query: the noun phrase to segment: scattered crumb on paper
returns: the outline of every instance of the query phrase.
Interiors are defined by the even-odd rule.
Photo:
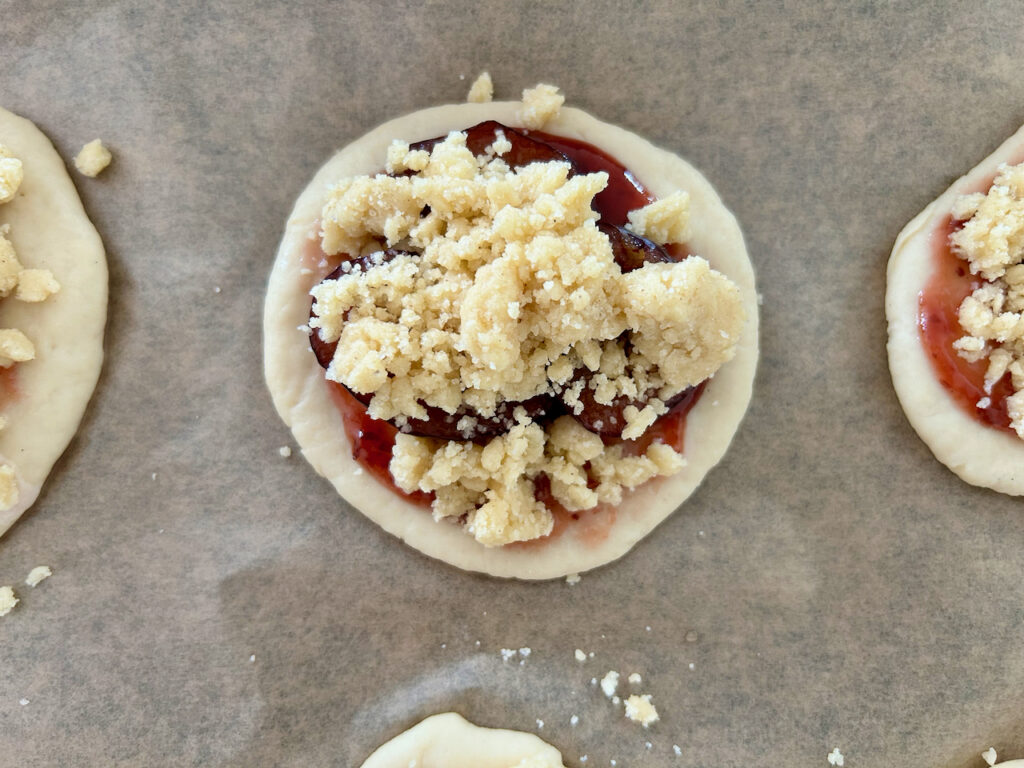
[[[74,163],[78,171],[87,177],[95,177],[109,165],[112,159],[112,155],[108,148],[104,146],[100,139],[96,139],[84,145],[75,158]]]
[[[34,588],[41,582],[52,575],[52,571],[48,566],[43,565],[32,568],[25,581],[26,585]]]
[[[0,616],[5,616],[18,604],[19,600],[15,595],[11,586],[2,586],[0,589]]]

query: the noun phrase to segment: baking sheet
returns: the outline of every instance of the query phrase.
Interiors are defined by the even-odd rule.
[[[0,763],[7,765],[357,765],[378,745],[428,714],[453,709],[479,723],[535,731],[562,750],[570,766],[822,765],[837,745],[850,766],[981,767],[980,751],[993,744],[1003,758],[1024,757],[1024,590],[1024,521],[1019,501],[967,486],[937,463],[903,419],[884,362],[884,267],[892,241],[910,217],[1024,122],[1023,33],[1018,4],[749,3],[224,3],[6,2],[1,2],[0,104],[36,121],[67,159],[98,135],[114,150],[115,163],[97,180],[74,177],[108,249],[112,288],[105,369],[84,424],[33,510],[0,541],[0,584],[19,583],[34,565],[50,564],[55,572],[0,622]],[[752,408],[729,453],[689,503],[622,561],[584,576],[581,584],[505,582],[462,573],[418,555],[351,511],[298,455],[283,459],[277,449],[291,443],[261,380],[262,291],[292,201],[330,152],[397,113],[463,98],[473,77],[486,67],[504,99],[539,81],[558,83],[574,104],[684,155],[708,176],[744,226],[763,296],[762,355]],[[663,719],[647,732],[626,721],[589,681],[611,669],[640,673]],[[499,651],[522,647],[532,653],[505,661]],[[596,654],[582,665],[572,658],[576,647]]]

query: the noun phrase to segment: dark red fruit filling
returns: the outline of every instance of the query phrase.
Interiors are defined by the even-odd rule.
[[[1010,376],[1005,376],[994,385],[991,393],[985,393],[984,380],[988,365],[988,358],[973,362],[966,361],[953,347],[953,343],[965,334],[958,320],[958,311],[962,301],[984,282],[982,278],[971,274],[967,263],[953,252],[949,238],[963,225],[949,217],[931,235],[934,272],[919,297],[918,326],[923,345],[938,379],[963,412],[980,423],[1016,434],[1011,427],[1005,399],[1014,393]],[[988,396],[990,403],[988,407],[978,408],[977,403]]]
[[[511,145],[511,149],[500,157],[512,168],[520,168],[535,162],[561,161],[573,165],[568,157],[549,143],[531,138],[524,133],[501,124],[495,121],[486,121],[465,130],[467,148],[476,156],[484,155],[488,147],[494,143],[500,130]],[[445,140],[446,136],[441,136],[411,144],[409,149],[431,151],[435,145]],[[407,172],[409,176],[416,172]]]

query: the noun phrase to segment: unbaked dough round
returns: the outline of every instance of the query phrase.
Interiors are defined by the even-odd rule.
[[[1024,131],[1024,126],[987,158],[955,183],[908,224],[897,238],[887,268],[886,314],[888,323],[888,354],[890,370],[897,395],[912,426],[938,459],[966,482],[1012,495],[1024,495],[1024,441],[1001,430],[988,427],[965,414],[938,380],[920,338],[918,326],[919,296],[933,274],[933,236],[937,236],[957,197],[968,193],[986,191],[1000,164],[1024,162]]]
[[[16,199],[0,207],[0,224],[10,224],[9,237],[24,268],[49,269],[62,288],[42,303],[24,303],[11,298],[0,300],[0,328],[16,328],[24,332],[36,347],[36,359],[16,365],[18,397],[0,409],[7,418],[7,425],[0,433],[0,460],[14,466],[19,486],[19,499],[13,508],[0,512],[0,535],[34,502],[50,470],[75,434],[100,373],[107,305],[107,268],[103,245],[84,209],[62,160],[48,139],[33,123],[0,108],[0,140],[23,162],[24,178]]]
[[[519,102],[445,105],[424,110],[385,123],[340,151],[323,166],[298,199],[287,225],[270,277],[264,315],[264,371],[276,409],[293,432],[308,461],[358,510],[421,552],[467,570],[523,579],[546,579],[582,572],[619,558],[677,508],[725,453],[750,401],[758,351],[758,308],[753,271],[739,226],[706,179],[684,160],[625,130],[603,122],[580,110],[565,107],[543,129],[550,133],[587,142],[611,153],[660,199],[680,189],[690,192],[690,248],[739,285],[747,318],[735,357],[716,374],[687,418],[684,469],[671,477],[653,480],[631,492],[618,507],[606,538],[588,537],[581,527],[570,526],[561,535],[523,545],[487,548],[450,523],[436,523],[428,510],[404,502],[358,467],[305,332],[297,329],[308,321],[311,290],[320,275],[303,273],[303,252],[315,231],[329,185],[347,176],[376,173],[383,166],[387,148],[394,139],[416,142],[491,119],[516,127]]]
[[[431,716],[380,747],[363,763],[362,768],[497,768],[564,768],[560,752],[533,734],[507,730],[485,728],[474,725],[454,712]]]

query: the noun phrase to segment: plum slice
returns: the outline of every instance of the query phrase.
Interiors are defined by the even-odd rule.
[[[594,398],[594,390],[589,383],[596,374],[582,367],[575,372],[572,383],[582,379],[584,383],[578,398],[584,409],[575,418],[589,430],[607,437],[619,438],[626,425],[624,410],[631,405],[641,409],[657,394],[653,389],[641,398],[633,399],[622,396],[615,398],[611,404],[599,404]],[[647,263],[670,262],[677,261],[664,248],[647,239],[628,231],[623,227],[601,221],[596,225],[610,240],[614,259],[623,273],[631,272]],[[670,409],[692,395],[694,388],[690,388],[673,396],[665,403]],[[626,339],[627,356],[629,352],[628,333]]]
[[[574,165],[568,156],[544,142],[527,136],[496,121],[491,120],[480,123],[465,130],[467,148],[477,156],[483,155],[487,147],[493,143],[499,130],[503,132],[506,138],[512,145],[511,150],[501,156],[511,168],[520,168],[535,162],[557,161],[566,163],[571,167],[570,176],[575,169]],[[444,140],[447,136],[441,136],[411,144],[409,149],[431,151],[434,146]]]
[[[550,421],[562,412],[561,403],[549,395],[541,394],[524,401],[501,401],[493,416],[485,417],[467,406],[461,406],[455,414],[450,414],[439,408],[422,403],[427,411],[427,419],[408,419],[406,426],[402,431],[415,435],[448,440],[470,441],[482,444],[497,436],[506,433],[516,423],[513,416],[515,409],[521,406],[532,420],[542,423]],[[470,428],[463,432],[458,427],[458,421],[467,416],[472,419]]]
[[[631,405],[641,409],[658,393],[653,389],[648,391],[642,399],[633,399],[623,396],[615,397],[611,404],[599,404],[594,398],[594,390],[589,387],[589,379],[593,374],[585,369],[581,372],[577,371],[577,378],[585,378],[585,384],[579,395],[580,402],[583,406],[582,412],[575,417],[585,428],[603,437],[614,438],[621,438],[622,432],[626,425],[624,410]],[[664,401],[669,411],[682,403],[687,403],[696,397],[699,387],[689,387]]]
[[[321,282],[338,279],[358,268],[364,271],[389,262],[400,255],[407,255],[414,256],[419,255],[412,252],[395,249],[388,249],[383,251],[355,258],[347,258],[337,267],[323,278]],[[326,370],[333,359],[337,345],[337,341],[331,342],[324,341],[320,336],[318,329],[311,328],[309,335],[311,348],[320,366]],[[366,406],[373,395],[363,395],[349,390],[354,397]],[[312,299],[310,311],[310,318],[316,315],[316,300]]]
[[[623,227],[607,223],[602,220],[597,223],[598,229],[608,237],[611,244],[614,259],[624,274],[640,268],[646,263],[669,262],[677,261],[664,248],[645,238],[628,231]]]

